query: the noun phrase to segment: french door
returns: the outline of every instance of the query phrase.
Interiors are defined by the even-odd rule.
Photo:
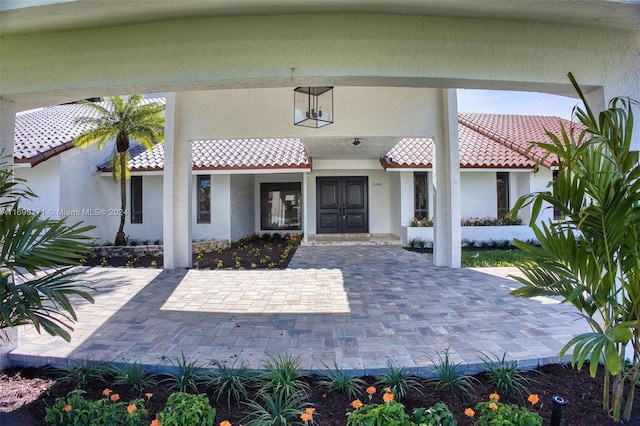
[[[317,233],[368,233],[368,177],[317,177]]]

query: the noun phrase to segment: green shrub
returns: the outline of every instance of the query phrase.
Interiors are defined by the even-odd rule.
[[[96,381],[106,383],[105,377],[110,371],[109,365],[103,362],[84,361],[86,362],[79,362],[72,366],[66,366],[53,369],[53,375],[57,378],[57,382],[70,384],[77,389],[82,389],[87,387],[89,383]]]
[[[162,381],[170,384],[171,389],[181,392],[186,392],[188,389],[198,393],[198,383],[205,381],[205,376],[201,372],[203,364],[191,360],[182,352],[180,357],[175,357],[175,362],[171,361],[173,368],[166,378]]]
[[[476,426],[492,426],[496,425],[521,426],[542,426],[542,417],[537,413],[513,404],[504,404],[499,402],[499,395],[493,393],[487,401],[478,403],[475,407],[475,414],[468,409],[464,412],[469,416],[474,417]]]
[[[416,393],[423,395],[421,383],[417,379],[403,368],[396,368],[389,359],[387,363],[388,370],[377,378],[376,384],[384,388],[388,388],[389,392],[393,394],[396,400],[400,401],[405,398],[408,393]]]
[[[166,406],[158,413],[157,418],[162,426],[213,426],[215,419],[216,411],[211,405],[206,395],[202,394],[198,394],[194,395],[182,392],[175,392],[168,398]]]
[[[347,396],[351,399],[353,399],[360,393],[361,393],[366,382],[360,378],[348,375],[345,371],[340,369],[336,361],[335,360],[333,370],[324,364],[323,364],[327,370],[326,378],[318,381],[318,384],[323,387],[329,392],[339,392]]]
[[[50,425],[97,426],[110,426],[114,425],[131,426],[138,426],[146,424],[148,413],[141,398],[130,402],[119,401],[119,395],[104,391],[106,397],[96,401],[87,401],[82,395],[83,391],[78,389],[69,393],[66,398],[57,398],[53,407],[46,409],[45,421]]]
[[[300,424],[300,417],[310,405],[306,400],[307,394],[299,390],[296,390],[286,396],[283,392],[269,393],[260,390],[256,396],[257,398],[246,403],[247,407],[251,410],[242,422],[248,426],[286,426],[290,424]]]
[[[460,375],[457,371],[460,364],[452,362],[449,355],[449,348],[446,348],[444,356],[437,354],[438,360],[431,359],[431,360],[435,367],[435,378],[431,380],[433,381],[437,390],[443,390],[451,392],[460,392],[469,397],[473,397],[475,390],[474,385],[479,382],[474,377],[466,375]]]
[[[260,376],[260,381],[262,382],[261,391],[267,394],[275,394],[282,393],[286,398],[301,391],[305,392],[309,385],[303,380],[305,376],[302,372],[299,366],[299,357],[294,357],[290,355],[281,355],[275,356],[267,354],[264,363],[264,367],[267,371]]]
[[[157,383],[157,376],[148,372],[138,362],[129,363],[125,361],[122,367],[114,367],[112,371],[115,377],[114,384],[125,385],[141,393],[143,389],[154,387]]]
[[[404,405],[395,401],[386,402],[381,404],[368,404],[361,406],[353,404],[361,402],[357,400],[352,403],[355,409],[347,414],[347,426],[412,426],[411,418],[405,411]]]
[[[489,384],[494,387],[495,392],[508,396],[523,398],[525,394],[528,394],[527,384],[532,381],[523,375],[516,362],[510,362],[506,361],[506,351],[501,358],[494,354],[487,355],[483,353],[480,357],[484,364],[485,368],[485,374],[487,375]]]
[[[227,402],[227,409],[231,413],[231,401],[234,400],[239,407],[241,400],[248,398],[248,387],[254,382],[254,377],[251,375],[247,365],[244,361],[237,367],[230,367],[216,360],[210,361],[216,367],[216,371],[209,374],[206,386],[213,386],[217,402],[223,395]]]
[[[457,422],[455,419],[453,414],[445,403],[438,402],[428,409],[420,408],[414,410],[413,415],[413,421],[420,426],[457,426]]]

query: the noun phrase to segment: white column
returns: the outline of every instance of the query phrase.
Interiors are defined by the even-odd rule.
[[[435,203],[434,210],[434,265],[439,266],[446,266],[458,269],[461,265],[461,226],[460,183],[457,97],[455,89],[443,89],[443,133],[435,138],[434,149],[434,162],[433,187]]]
[[[178,93],[169,93],[166,99],[166,115],[164,154],[163,201],[163,229],[164,251],[164,269],[173,269],[181,267],[190,267],[192,263],[192,234],[191,230],[192,218],[192,166],[190,142],[180,138],[180,118],[182,94]]]
[[[13,163],[15,130],[15,102],[0,98],[0,152],[2,157],[0,163],[5,163],[7,167]]]
[[[302,192],[303,201],[302,199],[303,207],[302,211],[303,229],[303,242],[306,243],[308,242],[308,219],[307,221],[308,215],[308,178],[309,172],[303,172]]]

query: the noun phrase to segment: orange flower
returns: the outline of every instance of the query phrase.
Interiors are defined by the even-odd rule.
[[[104,397],[105,396],[109,396],[113,391],[111,389],[107,388],[105,389],[104,389],[102,393]]]
[[[63,411],[68,412],[70,412],[72,410],[72,406],[70,405],[66,405],[63,409]]]
[[[145,395],[149,400],[152,396],[153,398],[153,393],[149,392],[150,393],[146,393]]]
[[[322,398],[327,398],[327,394],[325,392],[322,396]]]
[[[498,400],[499,402],[500,398],[499,394],[495,393],[493,393],[489,395],[489,399],[497,402]]]
[[[383,401],[386,403],[390,402],[394,400],[394,395],[391,393],[385,393],[383,396]]]
[[[497,410],[498,408],[497,404],[494,402],[493,402],[489,404],[488,407],[493,410]]]
[[[466,408],[464,411],[464,414],[469,417],[474,417],[475,413],[475,411],[474,410],[470,408]]]
[[[307,408],[306,408],[305,412],[308,414],[313,415],[313,414],[316,410],[315,408],[311,407]]]
[[[137,406],[134,404],[130,404],[127,408],[128,413],[130,414],[137,410]]]
[[[539,402],[539,398],[537,394],[532,394],[528,396],[528,401],[533,405],[537,404]]]
[[[376,388],[373,386],[371,386],[367,388],[366,391],[367,394],[372,395],[376,393]]]
[[[161,426],[161,424],[159,420],[155,419],[150,423],[150,426]]]
[[[305,423],[311,420],[312,417],[311,414],[304,412],[306,413],[302,413],[300,417]]]
[[[117,402],[120,398],[119,394],[113,394],[110,396],[110,400],[114,402]]]
[[[392,393],[391,388],[389,387],[385,387],[384,390],[385,393]]]
[[[232,426],[230,422],[226,420],[224,422],[223,420],[220,424],[220,426]]]
[[[357,409],[363,406],[362,402],[358,399],[355,399],[351,404],[354,409]]]

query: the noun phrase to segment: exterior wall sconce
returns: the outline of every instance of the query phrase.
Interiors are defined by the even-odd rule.
[[[351,143],[355,146],[357,146],[361,144],[361,140],[360,142],[359,138],[354,138],[354,141]]]
[[[294,125],[316,128],[320,128],[333,123],[334,116],[333,113],[333,87],[329,86],[323,86],[321,87],[298,87],[294,89]]]

